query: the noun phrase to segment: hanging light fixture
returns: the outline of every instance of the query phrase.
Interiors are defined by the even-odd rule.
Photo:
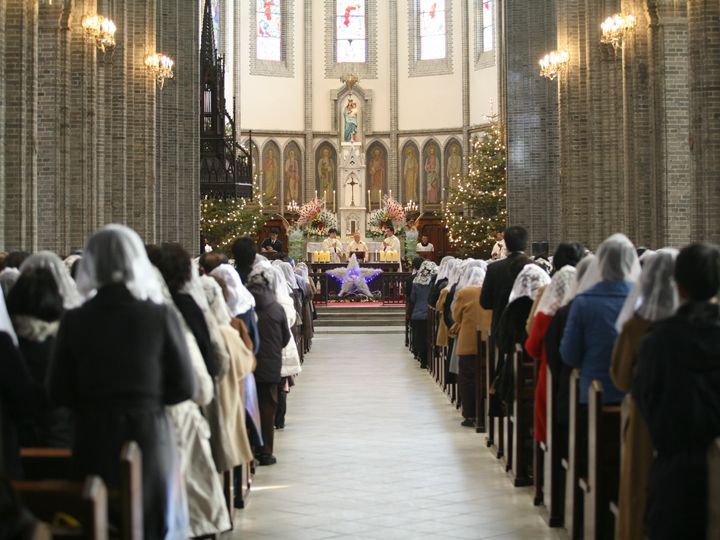
[[[168,56],[158,53],[149,54],[145,59],[145,63],[146,67],[156,80],[159,87],[162,89],[166,80],[174,77],[173,69],[174,61]]]
[[[569,53],[565,50],[558,51],[553,51],[545,55],[539,62],[541,76],[553,80],[559,76],[562,72],[566,70],[569,63]]]
[[[85,16],[82,20],[81,24],[87,36],[94,39],[99,50],[104,53],[115,48],[116,43],[115,34],[117,29],[115,23],[110,19],[97,14]]]
[[[604,21],[601,25],[602,34],[601,39],[601,43],[612,45],[615,50],[621,48],[626,35],[632,31],[636,25],[636,19],[633,15],[615,14]]]

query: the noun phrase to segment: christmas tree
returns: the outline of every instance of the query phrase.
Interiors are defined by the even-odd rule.
[[[468,170],[468,174],[456,177],[450,189],[443,213],[451,244],[457,249],[460,256],[472,256],[478,258],[489,258],[498,231],[502,231],[506,226],[507,217],[506,196],[506,152],[502,130],[495,119],[484,134],[472,139]]]

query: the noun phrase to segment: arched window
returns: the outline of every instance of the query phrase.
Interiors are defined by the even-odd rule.
[[[336,36],[335,59],[336,63],[366,63],[367,55],[366,4],[365,0],[336,0],[335,25]]]
[[[274,61],[278,62],[282,60],[282,23],[281,0],[256,0],[256,58],[259,60]]]
[[[419,60],[435,60],[447,58],[447,43],[446,36],[447,32],[446,15],[446,4],[445,0],[416,0],[419,5],[418,13],[419,17]]]
[[[482,51],[486,52],[494,50],[494,12],[495,4],[494,0],[482,0]]]

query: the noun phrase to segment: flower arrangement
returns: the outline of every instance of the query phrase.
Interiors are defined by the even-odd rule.
[[[368,236],[373,237],[378,237],[383,235],[383,226],[391,221],[397,233],[401,231],[406,219],[404,208],[400,203],[388,195],[384,197],[384,206],[370,213],[368,217]]]
[[[337,218],[335,214],[327,210],[320,199],[314,198],[305,204],[300,208],[299,217],[297,224],[307,235],[323,236],[327,235],[329,229],[337,227]]]

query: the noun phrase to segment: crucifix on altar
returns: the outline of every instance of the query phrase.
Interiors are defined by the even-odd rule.
[[[364,236],[366,228],[366,216],[365,185],[366,181],[364,147],[364,136],[363,121],[367,112],[365,108],[367,103],[363,91],[358,85],[359,79],[354,75],[347,75],[340,78],[344,85],[338,91],[336,102],[337,106],[337,123],[340,153],[339,158],[339,172],[337,180],[339,193],[338,223],[341,235],[346,238],[358,229]]]

